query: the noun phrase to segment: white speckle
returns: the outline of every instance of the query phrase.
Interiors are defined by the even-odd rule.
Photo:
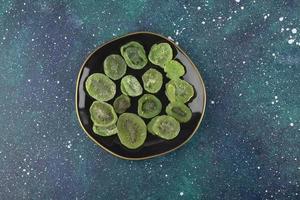
[[[168,36],[168,38],[169,40],[174,41],[174,39],[170,36]]]
[[[65,39],[67,39],[66,35],[64,38]]]
[[[31,41],[34,41],[34,38],[32,38]]]
[[[203,24],[205,24],[205,21],[200,22]]]
[[[238,3],[241,1],[239,0],[234,0]]]
[[[212,99],[211,104],[215,104],[215,100],[214,102]]]
[[[271,104],[274,104],[276,102],[272,101]]]
[[[294,28],[291,30],[293,34],[296,34],[297,33],[297,29],[295,28]]]
[[[168,174],[165,174],[165,177],[168,177]]]
[[[179,30],[176,30],[175,35],[179,35]]]
[[[242,96],[242,93],[240,93],[239,96]]]
[[[281,32],[285,31],[284,30],[284,28],[281,28]]]
[[[58,84],[61,82],[58,80],[57,83]]]
[[[280,16],[279,21],[283,21],[283,19],[285,18],[281,17]]]
[[[244,6],[241,6],[241,10],[244,10]]]
[[[31,79],[28,79],[27,82],[31,82]]]
[[[260,169],[260,166],[258,166],[257,169]]]
[[[294,125],[294,123],[290,123],[290,126],[293,127]]]
[[[291,28],[286,28],[287,31],[291,30],[289,29]]]
[[[200,10],[202,8],[199,6],[198,5],[197,10]]]
[[[289,39],[288,42],[289,44],[293,44],[295,40],[296,39]]]
[[[242,61],[243,64],[247,63],[245,62],[247,61]]]
[[[272,53],[272,56],[275,57],[277,55],[274,53]]]
[[[278,99],[278,96],[273,97],[276,99]]]
[[[183,196],[184,193],[182,192],[180,192],[180,196]]]

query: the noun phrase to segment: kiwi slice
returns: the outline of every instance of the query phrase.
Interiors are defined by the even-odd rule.
[[[155,135],[159,136],[161,138],[168,140],[174,139],[179,134],[180,130],[180,123],[174,118],[170,116],[166,115],[160,115],[162,116],[158,116],[154,121],[152,126],[150,123],[150,131],[153,131]]]
[[[130,149],[135,149],[139,147],[144,144],[147,134],[147,128],[145,123],[142,118],[135,114],[131,113],[125,113],[121,114],[117,123],[117,125],[118,133],[117,133],[121,143],[125,146]]]
[[[191,119],[192,115],[192,113],[189,107],[182,103],[178,102],[170,102],[166,108],[166,113],[171,116],[173,117],[181,123],[185,123],[189,121]]]
[[[93,127],[93,132],[98,135],[106,137],[107,136],[111,136],[117,134],[117,129],[116,124],[110,125],[112,126],[104,127],[98,126],[94,124]]]
[[[155,135],[155,134],[153,130],[153,126],[156,120],[159,116],[155,116],[157,117],[152,118],[148,124],[147,123],[147,128],[148,132],[149,132],[154,135]]]
[[[140,43],[133,41],[122,46],[120,50],[121,51],[121,55],[124,57],[125,61],[130,68],[135,69],[141,69],[146,65],[148,61],[147,58],[146,53],[143,46]]]
[[[157,70],[153,68],[151,68],[145,72],[142,76],[143,85],[145,90],[150,93],[156,93],[161,89],[163,82],[163,77],[161,73]]]
[[[173,52],[171,46],[167,43],[161,43],[157,44],[154,44],[151,48],[148,57],[150,61],[154,64],[159,66],[163,68],[165,64],[166,63],[171,60],[172,60],[173,56]]]
[[[184,103],[188,102],[194,95],[194,91],[193,86],[186,81],[181,79],[171,79],[166,85],[166,96],[168,97],[169,101],[174,102],[176,101]]]
[[[116,113],[120,114],[125,112],[131,105],[131,101],[129,97],[126,95],[122,94],[114,100],[113,104],[114,110],[115,108]]]
[[[143,89],[141,85],[137,79],[134,76],[130,75],[125,75],[121,80],[121,92],[126,95],[134,97],[137,96],[141,95],[143,91]]]
[[[106,102],[94,101],[91,106],[89,110],[90,111],[91,119],[95,125],[103,127],[108,127],[116,123],[117,119],[117,116],[112,106]]]
[[[95,99],[99,101],[106,101],[110,100],[115,96],[116,92],[116,86],[114,82],[104,74],[100,73],[94,73],[88,77],[85,83],[85,87],[89,95]]]
[[[161,112],[162,108],[162,105],[159,99],[153,95],[151,94],[144,94],[138,101],[138,115],[144,118],[151,118],[157,115]]]
[[[185,74],[185,70],[182,64],[179,62],[175,60],[172,60],[168,62],[164,65],[164,71],[166,72],[166,76],[170,79],[175,79],[179,78]]]
[[[120,55],[116,54],[112,54],[107,57],[106,58],[104,61],[104,72],[107,76],[113,80],[117,80],[124,76],[126,72],[127,66],[125,61]]]

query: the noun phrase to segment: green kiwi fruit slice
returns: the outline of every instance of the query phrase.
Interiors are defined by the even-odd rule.
[[[163,82],[163,77],[161,73],[157,70],[153,68],[151,68],[145,72],[142,76],[143,85],[145,90],[150,93],[156,93],[161,89]]]
[[[110,100],[115,96],[116,92],[116,86],[114,82],[104,74],[100,73],[94,73],[88,77],[85,83],[85,87],[89,95],[95,99],[99,101],[106,101]]]
[[[157,115],[161,112],[162,108],[162,105],[159,99],[158,98],[151,94],[144,94],[138,101],[138,115],[144,118],[151,118]]]
[[[104,65],[104,72],[107,76],[113,80],[117,80],[124,76],[126,72],[127,66],[125,61],[120,55],[116,54],[112,54],[105,58],[103,65]]]
[[[166,108],[166,113],[171,116],[175,118],[175,119],[181,123],[185,123],[189,121],[191,119],[192,115],[192,113],[189,107],[182,103],[178,102],[170,102]]]
[[[121,114],[117,123],[118,134],[121,144],[130,149],[135,149],[139,147],[144,144],[147,134],[147,128],[145,123],[142,118],[135,114],[131,113],[124,113],[122,114]]]

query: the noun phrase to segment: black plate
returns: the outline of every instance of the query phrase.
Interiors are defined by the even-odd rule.
[[[154,33],[146,32],[136,32],[113,40],[101,46],[88,56],[81,68],[78,77],[76,87],[76,111],[80,124],[83,129],[93,141],[102,147],[102,148],[116,156],[121,158],[134,160],[150,158],[170,152],[185,144],[193,135],[199,126],[204,114],[206,101],[206,95],[204,83],[196,67],[186,54],[176,45],[173,42],[162,36]],[[166,42],[171,45],[175,59],[179,60],[185,67],[186,73],[183,78],[194,86],[195,92],[195,96],[188,104],[193,113],[191,120],[187,123],[181,125],[181,130],[179,134],[175,139],[167,141],[159,138],[148,133],[145,143],[140,148],[133,150],[128,149],[121,144],[117,136],[103,137],[96,135],[92,130],[93,123],[90,119],[89,108],[94,100],[86,93],[84,86],[85,81],[88,76],[97,72],[103,72],[103,62],[106,57],[111,54],[120,54],[120,47],[131,41],[137,41],[143,45],[148,55],[151,46],[156,43]],[[140,70],[134,70],[128,67],[127,70],[127,74],[132,74],[142,83],[141,77],[143,73],[151,67],[153,67],[163,73],[164,73],[163,69],[148,62],[147,66]],[[164,92],[165,89],[163,84],[162,89],[155,95],[158,96],[162,103],[163,107],[161,114],[165,114],[164,110],[168,103],[168,100]],[[132,102],[132,106],[127,112],[137,113],[137,101],[139,97],[131,98]],[[117,89],[116,97],[120,95],[120,80],[116,81]],[[164,78],[164,85],[168,82],[168,78]],[[114,99],[108,102],[112,104]],[[150,121],[145,119],[147,124]]]

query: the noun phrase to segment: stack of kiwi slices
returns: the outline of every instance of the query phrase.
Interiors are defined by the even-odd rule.
[[[180,132],[180,125],[189,121],[193,115],[187,104],[194,95],[194,89],[192,85],[181,78],[185,73],[185,68],[180,62],[173,58],[173,51],[171,47],[168,43],[164,43],[154,44],[151,48],[148,57],[143,46],[135,40],[120,47],[120,54],[114,54],[107,56],[103,63],[104,73],[95,73],[89,76],[85,82],[85,88],[88,94],[95,100],[90,107],[90,117],[93,123],[93,130],[95,134],[105,137],[117,135],[122,145],[130,149],[135,149],[141,147],[144,143],[148,133],[165,140],[171,140],[178,136]],[[142,74],[140,79],[127,72],[131,70],[141,70]],[[167,97],[169,102],[163,106],[160,99]],[[163,87],[165,96],[157,95]],[[136,108],[131,108],[133,100],[137,102]],[[147,65],[151,65],[147,71],[142,70]],[[121,91],[121,95],[116,95],[117,91]],[[164,78],[167,82],[164,86]]]

